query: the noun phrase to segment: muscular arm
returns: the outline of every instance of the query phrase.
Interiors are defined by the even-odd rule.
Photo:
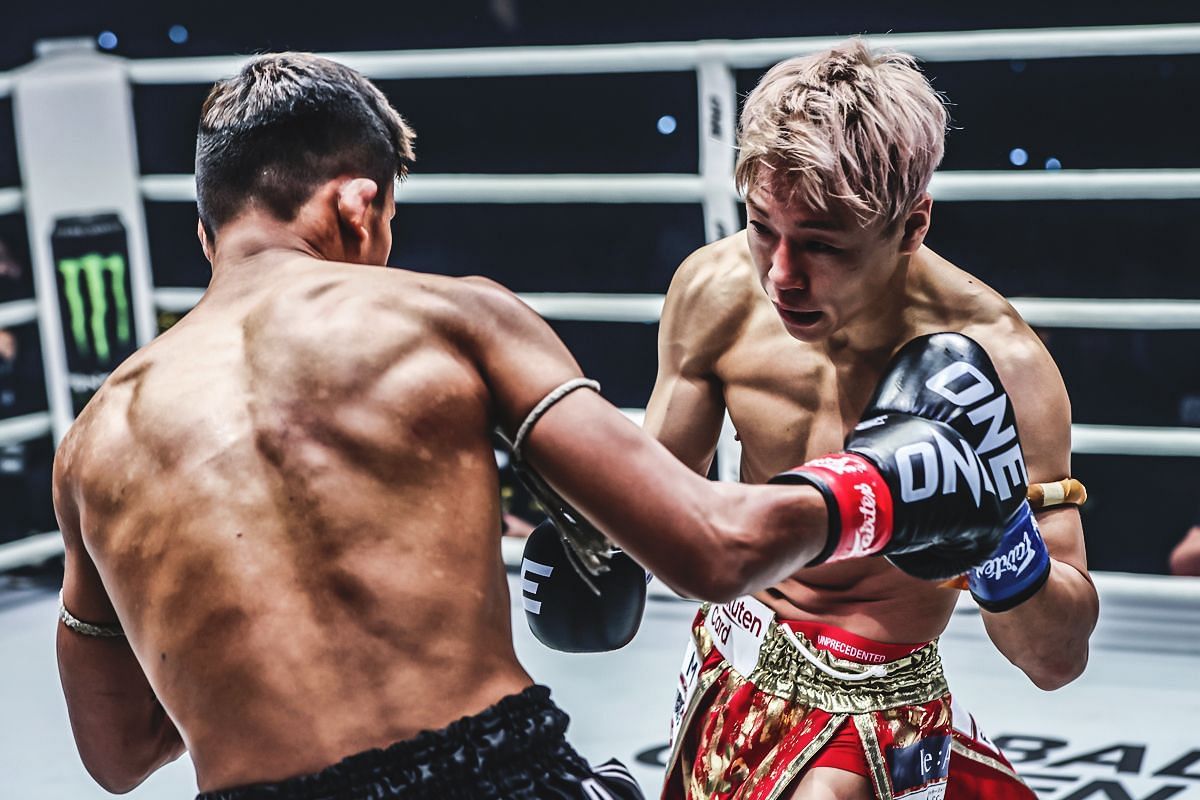
[[[1072,506],[1061,506],[1038,513],[1037,520],[1051,557],[1051,571],[1045,584],[1033,597],[1012,609],[999,613],[981,612],[988,635],[999,650],[1040,688],[1053,691],[1080,676],[1088,659],[1088,640],[1098,618],[1098,597],[1087,570],[1082,524],[1078,510]],[[1070,405],[1062,379],[1050,356],[1034,338],[1015,336],[994,355],[997,368],[1012,401],[1031,483],[1055,481],[1070,475]]]
[[[713,372],[720,334],[707,328],[714,318],[713,309],[704,308],[707,260],[703,249],[682,264],[666,295],[658,336],[658,370],[655,384],[647,406],[643,428],[689,467],[701,474],[707,474],[721,429],[724,407],[720,384]]]
[[[83,764],[95,780],[107,790],[118,794],[130,791],[161,766],[179,757],[185,750],[182,739],[153,692],[126,638],[93,638],[73,631],[60,622],[57,633],[58,666],[72,730]],[[64,605],[79,619],[97,624],[115,624],[118,618],[92,561],[83,544],[65,460],[61,454],[55,466],[54,483],[55,507],[65,544]]]
[[[782,579],[813,559],[826,541],[828,519],[824,499],[811,487],[716,485],[690,470],[597,394],[582,389],[567,396],[542,417],[528,437],[523,454],[555,488],[596,525],[672,588],[691,596],[723,601]],[[482,372],[491,389],[501,425],[511,434],[539,400],[559,384],[581,373],[572,356],[544,322],[526,306],[504,290],[479,285],[472,323],[476,328],[471,337]]]

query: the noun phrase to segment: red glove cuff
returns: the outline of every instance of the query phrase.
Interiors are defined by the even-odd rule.
[[[891,541],[893,526],[893,504],[890,491],[880,472],[867,459],[852,453],[840,453],[815,459],[790,471],[794,473],[808,473],[826,485],[835,500],[837,515],[840,519],[839,540],[823,563],[833,562],[877,554]]]

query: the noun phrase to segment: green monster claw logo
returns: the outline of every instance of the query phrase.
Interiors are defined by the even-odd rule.
[[[105,276],[112,276],[111,288],[115,313],[115,333],[120,345],[128,345],[132,339],[128,297],[126,293],[126,262],[123,256],[118,254],[103,256],[97,253],[90,253],[79,257],[59,260],[58,269],[64,280],[64,289],[70,317],[70,327],[77,350],[86,355],[93,355],[91,342],[94,342],[94,356],[104,364],[112,356],[107,324],[108,304]],[[84,295],[85,289],[90,305],[90,316],[85,316]]]

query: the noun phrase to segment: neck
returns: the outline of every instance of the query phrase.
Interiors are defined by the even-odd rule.
[[[326,247],[322,247],[320,238],[294,224],[285,223],[268,215],[259,213],[246,213],[222,226],[211,244],[214,271],[231,267],[269,252],[287,251],[316,258],[327,258]]]

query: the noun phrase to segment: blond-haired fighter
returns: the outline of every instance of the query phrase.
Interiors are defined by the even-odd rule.
[[[942,156],[947,116],[942,102],[911,58],[851,40],[827,51],[783,62],[768,71],[746,101],[740,120],[737,182],[746,200],[748,229],[702,248],[682,263],[668,291],[660,332],[658,376],[644,426],[695,471],[707,472],[727,409],[742,445],[741,480],[759,484],[789,465],[837,449],[868,406],[897,374],[893,358],[912,339],[941,332],[963,333],[982,347],[1011,398],[1012,427],[990,395],[977,394],[966,368],[939,388],[965,401],[979,426],[973,440],[999,485],[1059,481],[1070,473],[1070,405],[1060,374],[1045,347],[1002,296],[923,245],[931,220],[930,179]],[[680,687],[678,728],[665,797],[750,800],[765,798],[887,798],[924,790],[927,797],[1033,797],[950,697],[934,644],[950,618],[959,592],[915,579],[883,560],[861,560],[801,569],[767,590],[700,615],[693,634],[697,651]],[[1035,523],[1013,524],[993,558],[969,575],[988,634],[999,650],[1043,690],[1060,687],[1081,674],[1098,611],[1096,591],[1088,578],[1079,513],[1069,503],[1037,512]],[[1024,463],[1012,459],[1007,439],[1019,427]],[[901,385],[928,394],[931,372]]]
[[[924,551],[956,542],[996,542],[1002,517],[994,491],[908,499],[899,498],[899,447],[964,441],[950,425],[904,413],[852,441],[858,474],[824,480],[843,494],[831,499],[813,486],[714,486],[691,472],[600,397],[547,325],[513,295],[492,282],[384,269],[390,249],[394,182],[412,159],[412,132],[376,87],[348,68],[311,55],[283,54],[253,58],[239,74],[214,86],[202,110],[197,150],[200,237],[214,274],[205,296],[189,315],[114,371],[63,440],[55,463],[55,502],[67,549],[58,647],[60,671],[76,741],[87,769],[110,791],[126,791],[187,748],[205,798],[640,798],[636,783],[616,764],[592,769],[565,741],[566,717],[516,661],[511,638],[507,584],[499,547],[500,509],[491,431],[499,426],[551,504],[557,488],[582,527],[583,514],[679,590],[719,601],[776,582],[831,548],[847,556]],[[850,498],[860,482],[891,506],[872,516],[872,547],[847,551],[865,519]],[[603,542],[573,530],[585,566],[600,571],[608,555]]]

